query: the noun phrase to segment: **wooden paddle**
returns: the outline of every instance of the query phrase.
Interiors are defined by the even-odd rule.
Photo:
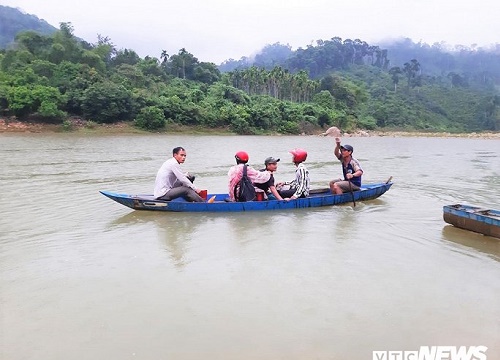
[[[320,194],[326,192],[330,192],[330,188],[328,187],[329,188],[325,188],[311,189],[309,192],[309,194]]]
[[[355,201],[354,194],[352,187],[352,184],[350,180],[349,181],[348,179],[350,192],[352,196],[353,207],[357,206],[356,205]]]

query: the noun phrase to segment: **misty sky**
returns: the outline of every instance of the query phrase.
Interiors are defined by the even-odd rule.
[[[134,50],[142,57],[147,55],[159,57],[163,49],[170,55],[184,48],[202,61],[218,63],[231,58],[237,60],[244,56],[250,56],[266,45],[278,42],[291,45],[293,49],[306,46],[319,39],[327,40],[336,36],[353,39],[359,38],[373,45],[380,41],[404,37],[430,44],[443,41],[450,45],[485,46],[500,42],[500,0],[477,0],[473,1],[455,0],[296,0],[181,0],[145,0],[139,1],[121,0],[0,0],[0,4],[19,8],[44,20],[58,28],[60,22],[72,22],[75,35],[91,43],[97,42],[97,34],[109,37],[118,49],[126,48]]]

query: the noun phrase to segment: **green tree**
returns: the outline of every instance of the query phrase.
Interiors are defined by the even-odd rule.
[[[148,130],[156,130],[164,127],[166,123],[166,120],[164,115],[163,110],[158,107],[154,106],[149,106],[142,109],[137,116],[134,122],[135,126]]]
[[[37,85],[32,89],[32,93],[35,105],[33,109],[39,117],[46,121],[54,121],[58,122],[63,120],[66,115],[66,113],[59,109],[62,105],[64,103],[64,99],[57,88],[45,86]]]
[[[84,50],[80,61],[81,63],[86,64],[92,68],[96,69],[98,72],[103,73],[106,71],[106,65],[105,63],[97,53],[90,51]]]
[[[12,87],[8,90],[7,97],[8,107],[11,112],[15,115],[19,117],[23,117],[34,111],[34,102],[33,95],[31,89],[27,86],[16,86]]]
[[[93,46],[91,51],[97,55],[98,55],[104,64],[109,65],[113,56],[117,54],[115,46],[111,41],[109,37],[98,34],[98,43]]]
[[[53,43],[50,56],[55,60],[51,62],[59,63],[63,60],[67,60],[73,62],[79,62],[84,49],[82,47],[79,43],[78,39],[74,35],[74,28],[70,22],[61,22],[60,25],[60,30],[55,33],[53,37]]]
[[[195,67],[199,65],[198,59],[194,55],[190,53],[184,48],[179,50],[178,54],[175,54],[169,57],[167,61],[164,60],[164,65],[168,73],[174,76],[184,79],[194,79],[194,73]]]
[[[62,104],[63,100],[62,96],[56,88],[38,85],[24,85],[12,87],[8,90],[7,97],[8,107],[13,114],[21,118],[31,114],[35,114],[43,120],[54,121],[62,120],[65,113],[58,108]]]
[[[212,63],[203,62],[198,65],[194,67],[193,76],[193,80],[208,84],[212,84],[220,80],[221,76],[220,72],[216,66],[216,65]]]
[[[107,81],[106,82],[93,84],[83,92],[82,104],[83,114],[87,118],[100,123],[111,123],[135,118],[135,108],[132,95],[124,86],[115,84],[111,82]]]
[[[111,66],[116,67],[122,64],[127,64],[132,66],[138,64],[141,60],[141,59],[138,54],[134,51],[129,49],[123,49],[117,51],[115,56],[110,59]]]
[[[389,71],[390,76],[391,74],[391,78],[394,86],[394,90],[396,93],[397,89],[397,85],[399,84],[400,76],[402,73],[402,72],[401,68],[396,66],[397,67],[392,67]]]
[[[314,95],[313,100],[314,103],[320,106],[325,109],[334,109],[335,107],[335,100],[332,94],[327,90],[323,90],[318,93]]]
[[[416,59],[412,59],[409,63],[405,63],[402,71],[406,74],[407,82],[407,87],[408,91],[409,89],[412,84],[412,80],[414,81],[416,78],[420,70],[420,64]]]
[[[45,59],[54,39],[50,37],[42,35],[34,31],[26,31],[18,34],[15,39],[20,49],[25,49],[37,57]]]

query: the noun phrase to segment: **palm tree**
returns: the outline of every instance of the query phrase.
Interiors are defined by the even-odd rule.
[[[162,60],[162,64],[164,64],[168,61],[169,57],[169,54],[165,51],[167,50],[162,50],[160,57]]]
[[[400,67],[394,67],[389,70],[389,74],[391,74],[391,78],[393,82],[394,86],[394,90],[396,93],[397,89],[397,86],[399,82],[399,75],[402,74],[402,71]]]
[[[406,63],[404,64],[403,71],[406,75],[407,79],[407,89],[409,90],[411,83],[412,79],[416,79],[415,78],[418,72],[419,74],[420,68],[420,63],[415,59],[411,59],[410,63]]]

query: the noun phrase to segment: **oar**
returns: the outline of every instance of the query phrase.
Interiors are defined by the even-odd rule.
[[[330,188],[328,187],[329,188],[325,188],[311,189],[309,192],[309,194],[319,194],[327,192],[330,192]]]
[[[390,176],[386,182],[384,183],[387,184],[392,180],[393,176]]]
[[[348,180],[349,184],[349,186],[350,192],[352,196],[353,206],[354,208],[356,205],[354,195],[354,193],[352,189],[352,184],[350,180]]]

